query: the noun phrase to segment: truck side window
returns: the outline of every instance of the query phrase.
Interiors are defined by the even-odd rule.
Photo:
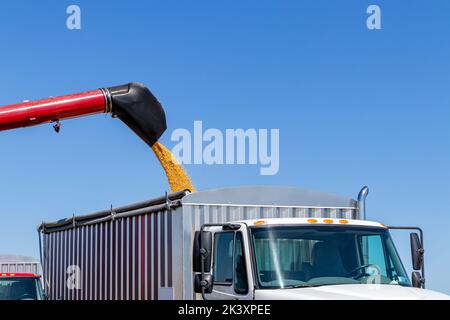
[[[245,294],[248,292],[247,273],[245,257],[244,250],[243,237],[241,232],[236,232],[235,251],[235,271],[234,284],[235,292],[239,294]]]
[[[360,237],[360,241],[361,249],[363,256],[363,264],[370,264],[378,266],[382,275],[387,276],[386,260],[384,251],[382,239],[380,235],[365,235]]]
[[[213,267],[214,283],[218,285],[232,285],[233,281],[233,254],[234,232],[221,232],[215,234],[213,261]]]

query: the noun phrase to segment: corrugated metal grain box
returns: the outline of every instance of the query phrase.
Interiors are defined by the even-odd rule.
[[[218,223],[251,219],[285,217],[324,217],[354,219],[359,217],[357,200],[299,188],[250,186],[248,187],[229,188],[190,193],[186,191],[123,207],[107,210],[84,216],[77,216],[51,223],[43,223],[39,228],[42,233],[43,260],[45,289],[50,299],[118,299],[196,299],[193,289],[192,254],[194,232],[205,223]]]
[[[42,271],[40,263],[38,259],[31,257],[24,256],[12,254],[0,254],[0,273],[29,273],[42,274]]]

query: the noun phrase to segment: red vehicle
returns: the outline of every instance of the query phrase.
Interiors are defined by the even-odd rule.
[[[31,273],[0,273],[0,300],[44,300],[45,296],[43,290],[41,280],[41,276],[37,274]]]

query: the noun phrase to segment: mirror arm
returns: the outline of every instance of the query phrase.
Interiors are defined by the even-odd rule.
[[[205,293],[205,288],[207,284],[206,280],[205,279],[205,275],[204,266],[206,258],[206,254],[207,254],[206,250],[204,248],[203,242],[203,238],[202,236],[200,237],[201,243],[201,247],[200,251],[201,255],[201,291],[202,297],[204,300],[208,300]]]
[[[205,263],[207,254],[209,254],[205,248],[203,237],[203,233],[205,228],[207,225],[202,225],[201,229],[200,230],[200,244],[201,264],[201,293],[203,300],[207,300],[205,289],[208,283],[205,279]]]
[[[207,255],[212,253],[206,250],[205,247],[203,240],[203,233],[206,227],[222,227],[224,231],[225,230],[236,230],[240,229],[241,226],[238,224],[226,224],[228,223],[223,224],[217,223],[219,224],[205,224],[201,226],[200,231],[200,243],[201,265],[201,292],[202,298],[205,300],[209,300],[206,296],[206,287],[208,284],[207,280],[205,278],[205,270],[204,268]],[[213,282],[208,285],[213,286]]]
[[[415,230],[419,232],[419,236],[421,244],[421,248],[419,249],[419,253],[421,253],[422,261],[421,275],[422,279],[421,281],[422,285],[422,288],[425,289],[425,273],[424,252],[424,238],[423,231],[422,229],[418,227],[408,226],[389,226],[386,228],[390,229],[399,230]]]

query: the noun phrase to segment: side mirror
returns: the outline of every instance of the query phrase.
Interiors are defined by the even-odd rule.
[[[194,284],[194,289],[195,293],[202,293],[202,288],[204,288],[204,292],[207,293],[212,293],[213,287],[213,276],[210,274],[206,274],[204,275],[204,279],[202,282],[202,276],[201,274],[197,274],[195,275]]]
[[[410,236],[411,251],[412,261],[412,266],[414,270],[418,270],[422,269],[423,264],[423,260],[424,250],[422,246],[421,242],[417,233],[411,233]]]
[[[413,271],[411,276],[412,282],[412,286],[416,288],[422,288],[424,281],[424,280],[419,272],[415,271]]]
[[[202,264],[202,255],[204,258],[203,271],[208,274],[211,270],[211,264],[212,242],[212,233],[208,231],[199,232],[201,231],[196,231],[194,236],[193,251],[193,272],[202,272],[201,268]]]

